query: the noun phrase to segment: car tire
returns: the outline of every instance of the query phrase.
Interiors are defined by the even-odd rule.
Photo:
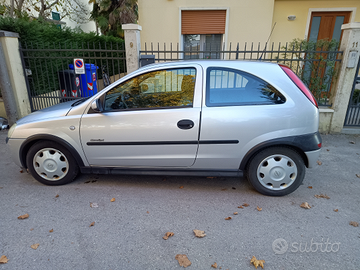
[[[71,154],[66,148],[59,144],[51,141],[42,141],[34,144],[29,150],[26,157],[27,166],[29,171],[34,178],[40,182],[46,185],[61,185],[69,183],[73,181],[79,172],[79,168],[77,162]]]
[[[299,187],[303,181],[305,174],[305,165],[303,160],[299,153],[290,148],[284,147],[271,147],[258,152],[249,162],[246,172],[247,177],[252,186],[261,194],[273,196],[283,196],[291,193]]]

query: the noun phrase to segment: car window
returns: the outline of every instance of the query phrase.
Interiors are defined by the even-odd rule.
[[[182,68],[178,69],[172,69],[148,72],[133,78],[117,86],[106,93],[104,107],[106,111],[125,109],[141,109],[152,108],[175,107],[191,107],[193,103],[194,90],[195,86],[196,72],[196,68]]]
[[[244,105],[281,104],[286,101],[285,97],[277,90],[273,86],[261,79],[248,73],[237,70],[225,68],[219,68],[211,67],[207,69],[206,104],[208,106],[229,106]]]

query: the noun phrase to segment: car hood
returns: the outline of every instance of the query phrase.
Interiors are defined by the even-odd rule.
[[[63,103],[62,103],[40,110],[32,113],[24,117],[17,121],[17,124],[22,124],[41,120],[46,119],[64,116],[70,111],[72,107],[71,106],[74,102],[75,101],[71,101]]]

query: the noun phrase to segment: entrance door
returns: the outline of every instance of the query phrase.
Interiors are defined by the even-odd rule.
[[[349,22],[350,16],[350,12],[312,12],[308,38],[309,41],[315,41],[325,39],[329,40],[334,39],[340,41],[342,36],[341,25]]]

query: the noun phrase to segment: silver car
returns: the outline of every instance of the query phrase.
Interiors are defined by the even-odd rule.
[[[298,188],[305,176],[305,167],[311,168],[317,161],[321,146],[321,138],[318,132],[319,113],[316,101],[309,90],[288,67],[273,63],[242,61],[201,60],[165,63],[146,66],[124,77],[90,98],[60,104],[33,113],[21,119],[10,128],[7,140],[14,162],[21,167],[26,169],[41,183],[49,185],[61,185],[73,181],[78,173],[118,174],[185,175],[212,176],[240,176],[244,173],[254,188],[262,194],[277,196],[289,194]]]

